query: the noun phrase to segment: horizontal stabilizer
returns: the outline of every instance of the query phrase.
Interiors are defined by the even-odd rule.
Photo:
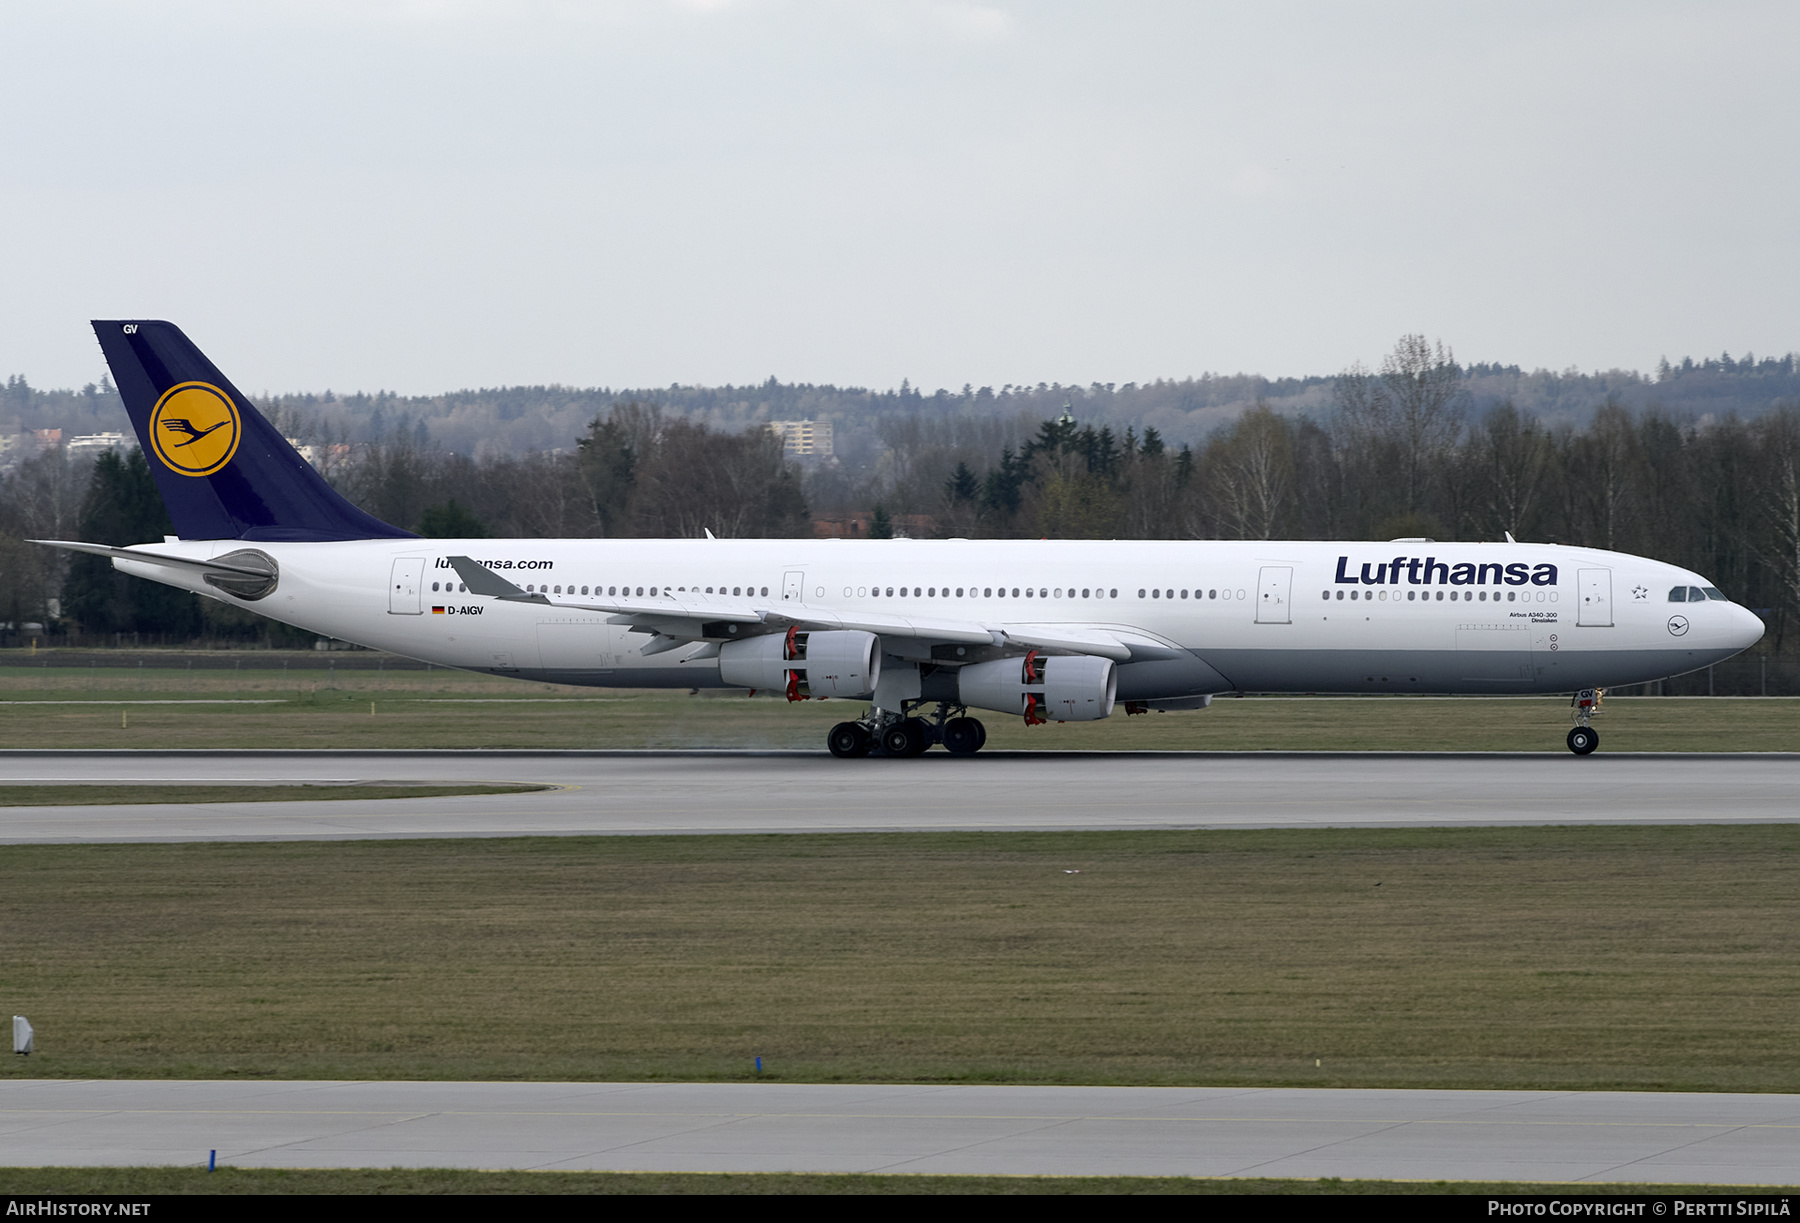
[[[269,574],[267,567],[254,567],[239,563],[142,551],[137,548],[126,548],[83,542],[48,540],[29,540],[36,544],[108,557],[113,559],[233,574],[255,578],[266,578]]]
[[[78,541],[33,540],[32,543],[111,558],[116,569],[120,562],[166,568],[191,573],[197,571],[205,583],[246,602],[256,602],[276,590],[280,577],[279,565],[268,553],[254,549],[236,549],[214,559],[146,551],[140,546],[124,548]]]

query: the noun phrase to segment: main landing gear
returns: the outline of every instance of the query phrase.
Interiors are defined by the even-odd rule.
[[[874,710],[862,720],[836,724],[827,735],[827,747],[838,758],[854,758],[877,754],[895,757],[914,757],[922,754],[935,743],[941,743],[950,754],[971,756],[986,743],[986,730],[981,722],[964,714],[949,718],[950,708],[941,705],[935,716],[928,718]]]
[[[1590,719],[1601,711],[1605,690],[1596,688],[1577,691],[1572,699],[1571,704],[1576,725],[1569,733],[1566,740],[1569,750],[1580,757],[1593,753],[1599,745],[1599,734],[1590,724]]]

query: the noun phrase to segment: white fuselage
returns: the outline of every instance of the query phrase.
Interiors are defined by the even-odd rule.
[[[1671,589],[1705,590],[1708,580],[1672,565],[1614,552],[1536,544],[1161,541],[495,540],[384,539],[335,543],[258,543],[281,568],[277,589],[254,603],[223,594],[196,575],[120,559],[120,569],[196,591],[314,632],[450,667],[600,687],[704,687],[720,685],[717,660],[699,643],[644,654],[651,637],[608,613],[556,605],[627,592],[635,599],[755,603],[787,617],[873,615],[976,624],[1000,632],[1021,624],[1120,631],[1157,646],[1120,665],[1119,700],[1157,700],[1219,691],[1528,693],[1636,683],[1703,667],[1744,650],[1762,635],[1762,622],[1745,608],[1715,597],[1671,603]],[[463,593],[447,557],[472,556],[515,584],[548,595],[550,606]],[[918,639],[883,635],[881,647],[901,663],[956,662]],[[228,541],[170,541],[146,549],[212,559],[247,545]]]

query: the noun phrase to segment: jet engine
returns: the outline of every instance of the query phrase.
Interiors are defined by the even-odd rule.
[[[728,685],[757,689],[785,691],[790,700],[824,697],[861,698],[872,694],[879,676],[881,652],[877,635],[858,631],[803,632],[792,628],[784,635],[767,635],[723,644],[719,656],[720,677]]]
[[[1113,660],[1094,656],[1066,656],[1040,657],[1035,651],[1023,657],[962,666],[958,674],[959,701],[964,705],[1022,715],[1028,723],[1100,720],[1112,714],[1116,692],[1116,675]]]

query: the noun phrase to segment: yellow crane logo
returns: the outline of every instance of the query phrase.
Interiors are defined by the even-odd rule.
[[[160,461],[171,470],[186,476],[208,476],[222,469],[234,456],[241,434],[241,416],[229,396],[218,387],[202,382],[183,382],[163,393],[151,414],[149,431],[152,448]]]

